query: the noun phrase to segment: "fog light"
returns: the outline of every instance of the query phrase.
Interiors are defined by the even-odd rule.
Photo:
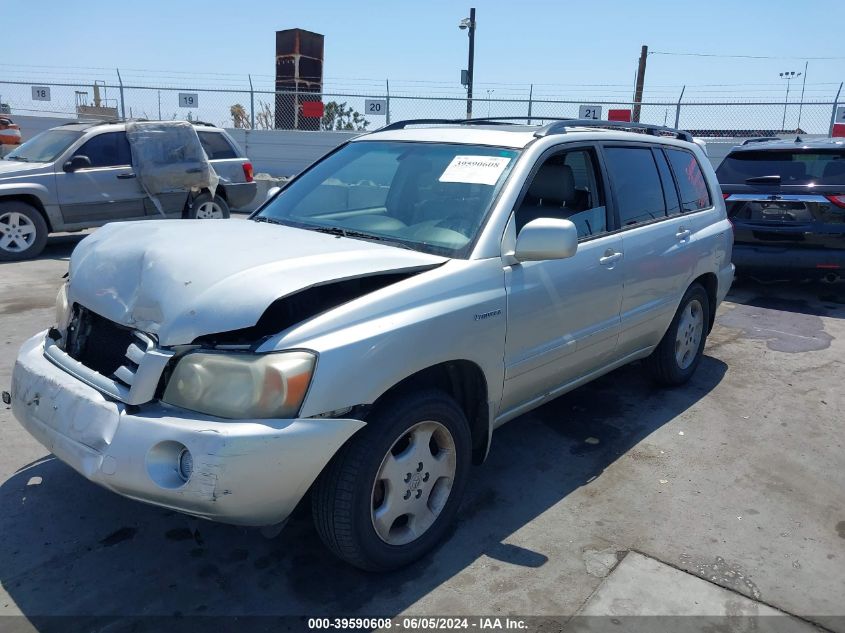
[[[178,462],[178,469],[180,477],[186,482],[190,479],[193,469],[193,460],[191,452],[186,448],[184,448],[179,455]]]

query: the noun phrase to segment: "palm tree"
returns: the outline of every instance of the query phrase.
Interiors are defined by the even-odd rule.
[[[243,105],[238,103],[231,106],[230,111],[234,126],[237,129],[246,129],[250,127],[247,113]]]

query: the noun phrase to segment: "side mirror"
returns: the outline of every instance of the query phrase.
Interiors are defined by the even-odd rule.
[[[70,173],[83,168],[88,168],[92,166],[90,159],[84,155],[75,155],[63,164],[63,169],[65,172]]]
[[[281,187],[275,186],[268,189],[265,200],[269,200],[278,193],[281,189]]]
[[[576,252],[578,243],[578,236],[576,227],[570,220],[547,218],[539,218],[529,222],[523,226],[517,237],[514,257],[519,261],[536,261],[571,258]]]

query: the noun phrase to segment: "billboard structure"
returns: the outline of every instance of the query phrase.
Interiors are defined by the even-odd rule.
[[[277,92],[275,103],[275,129],[318,130],[323,112],[321,97],[323,77],[324,35],[300,29],[288,29],[276,32],[276,59],[275,88]]]

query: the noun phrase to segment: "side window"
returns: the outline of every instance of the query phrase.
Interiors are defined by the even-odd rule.
[[[609,175],[614,187],[621,226],[625,227],[665,217],[666,211],[662,185],[651,149],[647,147],[609,147],[604,149]]]
[[[695,156],[690,152],[683,150],[667,149],[666,152],[676,178],[681,197],[682,208],[684,212],[694,211],[712,206],[710,194],[700,166]]]
[[[198,136],[209,160],[238,158],[235,151],[223,134],[214,132],[198,132]]]
[[[132,163],[130,148],[125,132],[112,132],[97,135],[82,145],[74,154],[87,156],[91,162],[92,167],[128,166]]]
[[[664,198],[669,215],[674,215],[680,213],[680,204],[677,191],[670,167],[662,150],[654,148],[654,157],[657,164],[661,182],[663,189]]]
[[[516,211],[516,227],[518,232],[527,223],[540,217],[567,219],[573,222],[578,230],[579,238],[586,238],[607,232],[606,210],[603,193],[597,173],[595,156],[592,150],[583,149],[565,152],[553,155],[545,160],[533,178],[522,202]]]

